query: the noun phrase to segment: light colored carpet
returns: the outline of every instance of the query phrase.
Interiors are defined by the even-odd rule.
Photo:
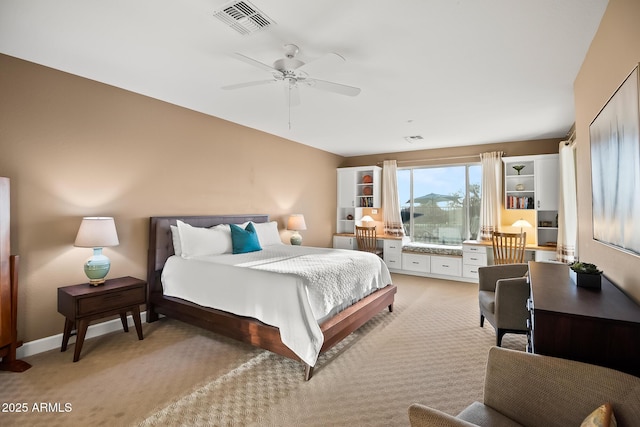
[[[72,412],[0,414],[0,425],[218,426],[408,426],[407,407],[413,402],[420,402],[452,414],[457,413],[471,402],[482,398],[482,386],[488,349],[496,342],[492,326],[478,327],[477,285],[394,274],[394,282],[399,288],[393,313],[383,312],[320,359],[311,382],[304,382],[302,364],[169,319],[144,325],[145,339],[138,342],[135,334],[116,333],[86,341],[80,362],[72,363],[73,345],[65,354],[55,350],[27,359],[35,367],[21,374],[0,373],[0,402],[51,402],[72,403]],[[505,335],[503,347],[524,350],[525,336]]]

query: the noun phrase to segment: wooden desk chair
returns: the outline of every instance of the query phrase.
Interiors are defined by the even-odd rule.
[[[377,241],[376,226],[370,227],[356,226],[356,237],[358,248],[358,250],[363,251],[374,253],[382,258],[383,251],[377,247]]]
[[[526,232],[518,233],[511,233],[493,232],[492,237],[493,254],[494,258],[494,264],[509,264],[524,263],[525,248],[526,242]]]

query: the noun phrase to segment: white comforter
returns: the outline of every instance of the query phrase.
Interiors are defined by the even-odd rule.
[[[283,343],[306,363],[314,367],[323,342],[323,336],[319,326],[321,322],[374,291],[391,283],[389,271],[383,261],[376,255],[358,251],[282,245],[270,245],[261,251],[244,254],[226,254],[188,259],[172,256],[167,260],[161,277],[165,295],[184,299],[201,305],[255,318],[265,323],[279,328]]]

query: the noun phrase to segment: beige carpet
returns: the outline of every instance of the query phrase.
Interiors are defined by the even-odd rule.
[[[34,367],[22,374],[0,373],[0,403],[27,403],[27,413],[0,413],[0,425],[131,426],[404,426],[408,425],[407,408],[411,402],[420,402],[454,414],[482,396],[482,382],[488,349],[496,340],[491,326],[481,329],[478,324],[477,285],[394,274],[394,283],[399,286],[394,313],[384,311],[330,352],[322,356],[311,381],[303,382],[303,368],[299,363],[169,319],[144,325],[145,341],[138,341],[135,334],[116,333],[86,341],[80,362],[72,364],[73,346],[65,353],[54,351],[27,358]],[[525,336],[507,335],[502,342],[504,347],[524,350]],[[48,402],[50,409],[63,408],[58,412],[35,412],[32,405]],[[64,412],[64,403],[71,403],[71,411]]]

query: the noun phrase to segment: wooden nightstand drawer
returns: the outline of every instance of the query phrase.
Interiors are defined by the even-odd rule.
[[[133,305],[140,305],[145,303],[145,286],[137,287],[100,294],[78,299],[77,316],[85,316]]]

